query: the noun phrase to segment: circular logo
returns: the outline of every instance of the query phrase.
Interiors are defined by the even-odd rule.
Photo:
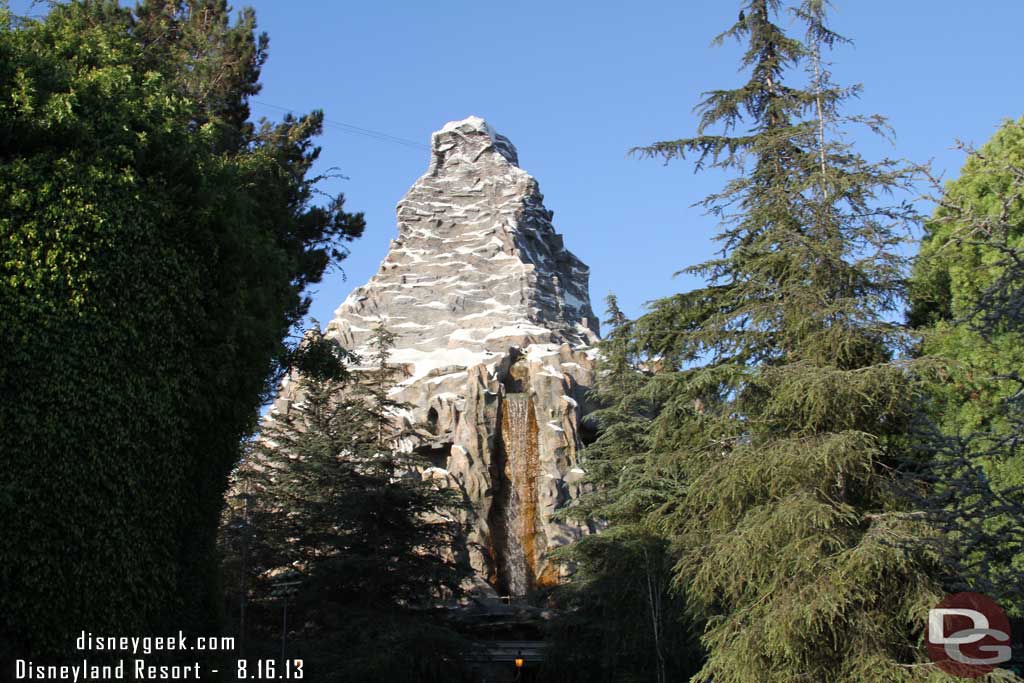
[[[989,673],[999,665],[1011,659],[1010,636],[1010,625],[1006,614],[996,602],[986,596],[977,593],[965,592],[948,596],[933,609],[929,611],[927,639],[928,656],[942,670],[951,675],[964,678],[975,678]]]

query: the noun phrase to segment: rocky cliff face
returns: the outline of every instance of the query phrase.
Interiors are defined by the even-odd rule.
[[[396,399],[415,407],[396,417],[417,434],[402,445],[429,454],[434,463],[422,476],[440,477],[460,490],[473,509],[465,518],[464,553],[481,578],[501,594],[523,595],[534,586],[557,582],[559,569],[546,558],[546,552],[579,536],[585,529],[552,520],[553,513],[577,498],[582,471],[577,462],[586,390],[591,386],[598,324],[589,303],[588,268],[567,249],[553,227],[536,181],[519,167],[515,147],[480,118],[449,123],[433,135],[430,167],[397,205],[398,233],[376,275],[365,285],[354,290],[337,311],[326,332],[347,348],[364,353],[373,328],[380,322],[397,337],[392,360],[401,370],[401,380],[393,391]],[[274,410],[287,410],[290,398],[286,385]]]

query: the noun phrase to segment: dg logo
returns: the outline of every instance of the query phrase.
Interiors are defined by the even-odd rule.
[[[965,592],[948,596],[935,608],[929,611],[927,636],[929,657],[945,672],[958,677],[973,678],[984,675],[1011,659],[1010,637],[1011,632],[1008,618],[1000,606],[988,597],[977,593]]]

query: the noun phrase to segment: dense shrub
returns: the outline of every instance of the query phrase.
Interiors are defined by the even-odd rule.
[[[322,124],[320,114],[256,130],[205,111],[170,77],[177,65],[155,68],[136,17],[112,1],[55,6],[43,21],[25,23],[0,16],[0,500],[0,656],[38,657],[72,647],[78,630],[113,635],[157,633],[162,629],[208,632],[216,627],[215,536],[227,474],[237,457],[240,438],[251,430],[271,370],[290,326],[304,314],[303,286],[320,278],[339,241],[360,235],[363,217],[344,213],[340,199],[325,209],[309,205],[315,179],[308,174],[318,151],[309,143]],[[234,43],[253,65],[233,104],[234,109],[251,93],[263,56],[248,25]],[[195,3],[168,9],[164,21],[186,23]],[[233,126],[235,145],[225,146],[225,130]],[[228,31],[226,14],[211,30]]]

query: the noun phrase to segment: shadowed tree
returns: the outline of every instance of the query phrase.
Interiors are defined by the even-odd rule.
[[[374,334],[370,369],[350,370],[360,361],[316,330],[307,333],[294,358],[294,401],[289,408],[266,421],[250,456],[240,470],[224,528],[225,542],[239,550],[246,546],[253,597],[267,599],[285,570],[291,572],[300,583],[293,601],[293,652],[308,659],[309,670],[333,680],[372,681],[427,680],[453,670],[464,642],[430,615],[432,608],[458,594],[469,569],[455,561],[451,552],[458,529],[455,513],[460,504],[451,488],[423,473],[429,465],[425,458],[396,450],[396,442],[404,434],[394,426],[394,411],[403,407],[386,397],[396,369],[388,362],[392,335],[380,326]],[[268,642],[280,626],[277,614],[264,608],[250,624]]]

